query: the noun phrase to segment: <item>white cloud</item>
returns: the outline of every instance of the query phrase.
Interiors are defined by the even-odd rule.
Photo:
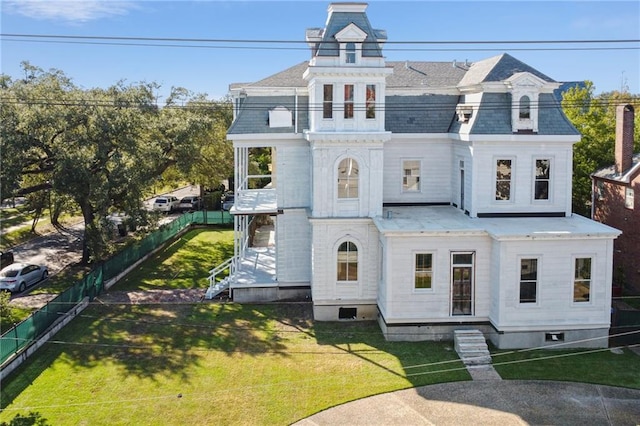
[[[128,11],[137,7],[133,2],[129,1],[93,0],[32,0],[6,1],[2,0],[4,12],[19,14],[30,18],[44,20],[60,20],[76,22],[85,22],[105,18],[116,15],[126,15]]]

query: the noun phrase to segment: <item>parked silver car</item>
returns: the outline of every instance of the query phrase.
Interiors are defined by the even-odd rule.
[[[222,210],[227,211],[229,211],[234,204],[235,198],[235,194],[232,192],[228,192],[222,196]]]
[[[13,292],[23,292],[26,288],[46,279],[48,276],[48,269],[44,266],[21,263],[15,263],[4,268],[0,272],[0,290],[7,290]]]
[[[179,204],[178,209],[182,211],[187,211],[200,210],[202,201],[199,196],[188,196],[181,199]]]

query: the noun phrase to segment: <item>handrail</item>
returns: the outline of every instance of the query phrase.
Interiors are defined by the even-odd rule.
[[[209,271],[210,275],[208,279],[209,281],[209,285],[213,287],[216,283],[216,276],[220,273],[226,270],[231,268],[232,265],[235,260],[235,257],[231,257],[219,265],[215,268]]]

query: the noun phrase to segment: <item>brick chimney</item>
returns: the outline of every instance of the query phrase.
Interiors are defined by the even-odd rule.
[[[634,125],[634,110],[633,106],[629,104],[618,105],[616,111],[616,123],[615,146],[615,166],[617,174],[623,174],[630,169],[632,165],[633,149]]]

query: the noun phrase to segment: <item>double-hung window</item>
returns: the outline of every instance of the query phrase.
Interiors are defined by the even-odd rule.
[[[592,277],[592,258],[588,257],[583,258],[575,258],[573,294],[573,302],[590,302],[590,292]]]
[[[366,119],[375,119],[376,115],[376,86],[369,84],[366,87]]]
[[[414,289],[419,290],[430,289],[432,288],[433,268],[433,255],[430,253],[416,253],[415,256],[414,283]]]
[[[534,195],[535,200],[548,200],[549,198],[550,183],[551,169],[551,163],[550,159],[535,159],[535,165],[536,169],[535,172]]]
[[[353,242],[347,241],[340,244],[337,253],[337,281],[358,281],[358,250],[356,245]]]
[[[355,64],[356,62],[356,44],[352,42],[348,42],[347,44],[346,42],[345,53],[345,62],[349,64]]]
[[[529,96],[524,96],[520,97],[519,104],[519,118],[522,120],[527,120],[531,118],[531,102]]]
[[[511,181],[512,177],[512,159],[496,159],[496,189],[495,200],[500,201],[507,201],[511,199],[512,193],[512,185]]]
[[[338,177],[337,181],[338,187],[338,198],[358,198],[359,174],[358,165],[357,161],[351,158],[345,158],[339,163],[337,173],[338,171]]]
[[[344,87],[344,119],[354,119],[354,84],[345,84]]]
[[[530,303],[537,303],[538,273],[538,259],[534,258],[524,258],[520,260],[520,272],[519,295],[519,301],[521,304]]]
[[[323,87],[323,119],[329,119],[333,118],[333,84],[325,84]]]
[[[421,165],[419,160],[404,160],[402,164],[403,180],[402,184],[402,188],[404,192],[416,192],[420,191],[420,171]]]
[[[634,209],[634,189],[630,187],[626,187],[625,190],[625,203],[624,201],[625,208],[632,209]]]

